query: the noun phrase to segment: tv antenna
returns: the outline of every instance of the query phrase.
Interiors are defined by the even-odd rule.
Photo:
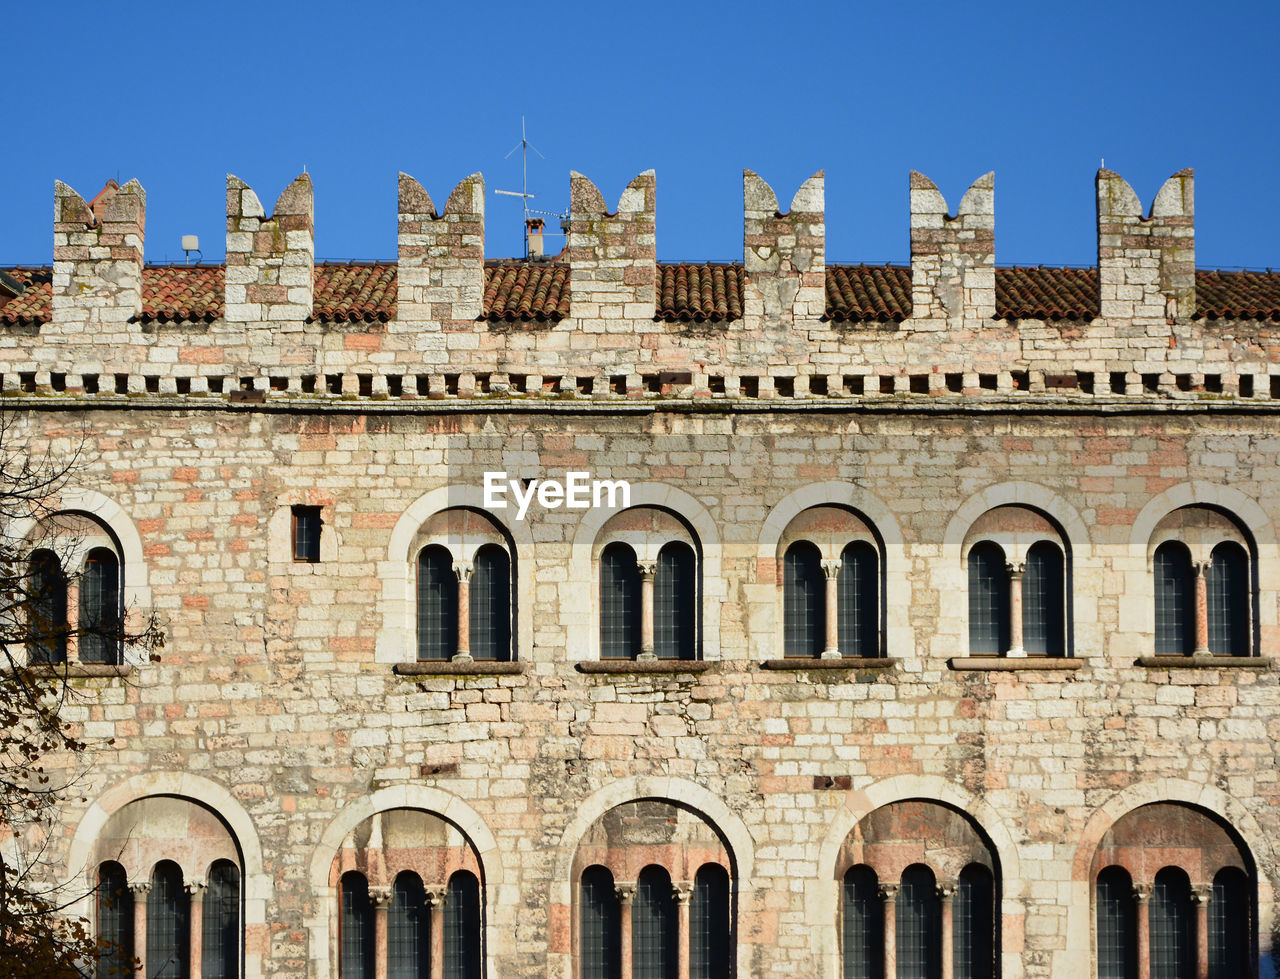
[[[545,161],[545,155],[527,139],[526,118],[522,115],[521,120],[522,136],[520,141],[503,157],[509,159],[518,149],[522,153],[522,191],[518,192],[498,189],[493,192],[497,195],[517,197],[522,199],[524,223],[524,258],[529,259],[529,239],[531,216],[536,215],[559,218],[563,220],[567,215],[562,213],[538,210],[530,207],[529,202],[535,198],[534,194],[529,193],[527,169],[528,151],[532,150]]]

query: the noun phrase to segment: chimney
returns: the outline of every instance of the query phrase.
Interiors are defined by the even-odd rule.
[[[526,220],[527,257],[531,259],[540,259],[544,257],[544,249],[543,234],[544,222],[542,218],[533,217]]]

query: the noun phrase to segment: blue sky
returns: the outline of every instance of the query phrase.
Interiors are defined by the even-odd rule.
[[[26,4],[6,14],[5,74],[9,81],[0,163],[9,201],[0,230],[0,264],[50,262],[52,181],[62,179],[90,198],[110,177],[139,178],[148,192],[147,260],[181,259],[180,235],[198,233],[206,261],[223,257],[225,173],[234,172],[255,188],[267,207],[304,166],[315,180],[319,258],[394,258],[397,170],[417,176],[440,207],[458,180],[479,169],[488,181],[487,254],[496,258],[521,253],[520,202],[491,194],[495,188],[520,189],[519,154],[503,158],[519,139],[521,114],[542,157],[530,154],[529,177],[537,208],[566,209],[570,169],[592,177],[612,205],[635,173],[656,168],[659,259],[741,260],[741,170],[749,166],[773,185],[784,208],[802,180],[826,169],[828,262],[907,260],[907,176],[913,167],[934,178],[953,209],[972,179],[996,171],[997,262],[1090,265],[1096,260],[1093,177],[1101,159],[1127,179],[1148,207],[1163,180],[1185,165],[1197,168],[1197,264],[1280,268],[1280,74],[1275,67],[1280,5],[1272,2],[892,3],[514,3],[234,2],[203,4]]]

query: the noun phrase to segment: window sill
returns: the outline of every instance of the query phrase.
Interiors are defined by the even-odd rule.
[[[1086,665],[1084,660],[1067,657],[1051,657],[1039,656],[1017,657],[987,656],[950,657],[948,664],[953,671],[1073,671],[1081,669]]]
[[[1260,670],[1269,670],[1273,668],[1273,660],[1265,657],[1247,657],[1212,655],[1189,656],[1169,655],[1158,655],[1154,656],[1140,657],[1137,661],[1140,666],[1156,669],[1197,669],[1238,668]]]
[[[486,661],[465,662],[443,661],[420,661],[395,664],[392,668],[394,674],[405,677],[436,676],[470,676],[517,675],[525,672],[528,664],[522,661]]]
[[[71,663],[69,664],[36,664],[17,668],[26,670],[34,675],[43,677],[77,679],[82,678],[102,678],[125,677],[134,674],[137,668],[132,665]],[[5,670],[6,673],[14,670]]]
[[[684,673],[699,674],[709,671],[714,664],[709,661],[687,660],[665,660],[647,661],[625,660],[601,660],[577,662],[576,667],[579,672],[590,674],[677,674]]]
[[[781,659],[771,659],[763,661],[762,668],[767,670],[784,671],[835,670],[884,670],[896,668],[900,658],[894,657],[846,657],[825,659],[816,657],[790,657]]]

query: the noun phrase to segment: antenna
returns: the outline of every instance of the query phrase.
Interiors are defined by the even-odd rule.
[[[545,155],[527,140],[525,116],[521,115],[522,139],[504,156],[504,160],[510,158],[518,149],[522,153],[522,191],[518,192],[498,189],[493,192],[497,195],[517,197],[522,199],[524,223],[524,258],[529,259],[529,227],[531,215],[545,215],[564,219],[567,215],[553,212],[531,209],[528,202],[536,196],[528,192],[527,164],[528,152],[531,148],[540,157],[545,160]]]

